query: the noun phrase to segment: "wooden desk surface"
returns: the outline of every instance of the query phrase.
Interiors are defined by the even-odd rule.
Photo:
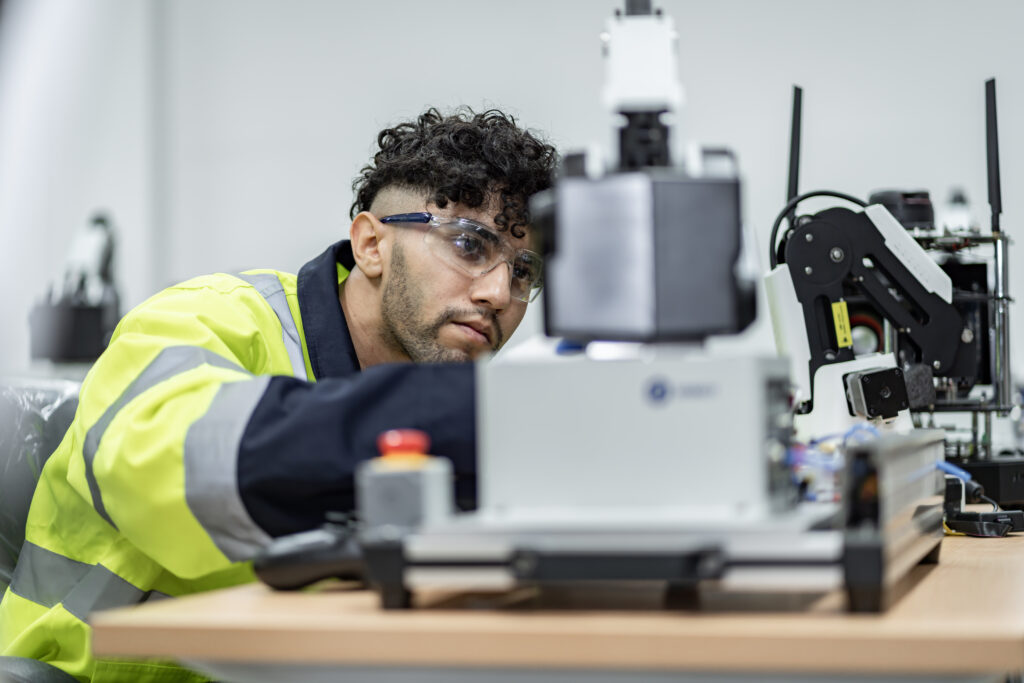
[[[403,666],[680,670],[961,673],[1024,670],[1024,536],[999,539],[946,538],[939,566],[915,568],[899,601],[884,615],[846,615],[838,593],[820,597],[799,611],[769,612],[743,607],[684,613],[660,611],[505,608],[497,610],[459,608],[443,601],[422,609],[400,612],[378,610],[375,593],[334,588],[317,592],[277,593],[257,584],[94,614],[94,651],[101,656],[165,656],[197,660]]]

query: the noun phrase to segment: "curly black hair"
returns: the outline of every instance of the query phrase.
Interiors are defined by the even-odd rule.
[[[517,237],[522,237],[529,222],[528,198],[533,194],[550,187],[558,158],[556,150],[533,133],[518,127],[514,118],[494,108],[477,114],[471,108],[462,107],[446,116],[432,106],[413,121],[403,122],[382,131],[378,137],[379,150],[353,183],[355,198],[350,210],[350,217],[369,209],[380,190],[390,187],[401,187],[421,191],[442,209],[452,202],[476,209],[496,193],[500,194],[501,208],[494,221],[499,230],[509,230]]]

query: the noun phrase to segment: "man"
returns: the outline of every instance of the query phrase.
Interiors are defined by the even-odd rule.
[[[416,119],[381,132],[377,154],[356,180],[349,241],[338,242],[293,275],[267,270],[199,277],[161,292],[128,314],[83,383],[76,420],[47,464],[36,489],[17,569],[0,606],[0,653],[44,660],[84,680],[187,680],[194,675],[165,662],[103,661],[91,657],[88,614],[95,610],[252,581],[251,557],[274,537],[319,526],[328,511],[354,508],[353,470],[359,461],[374,456],[376,436],[387,429],[413,426],[430,434],[434,453],[452,458],[459,498],[472,500],[475,482],[474,374],[469,361],[500,347],[516,329],[540,283],[540,258],[528,249],[527,199],[550,185],[556,152],[499,111],[442,115],[432,108]]]

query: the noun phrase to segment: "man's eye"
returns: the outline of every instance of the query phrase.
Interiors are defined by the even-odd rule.
[[[517,259],[513,266],[513,278],[527,282],[532,282],[538,275],[538,265],[532,262],[521,259]]]
[[[486,259],[488,249],[486,244],[478,237],[471,234],[463,233],[452,238],[451,243],[457,255],[470,262],[474,262]]]

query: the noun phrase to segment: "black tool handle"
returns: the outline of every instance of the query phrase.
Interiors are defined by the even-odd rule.
[[[364,569],[362,554],[357,539],[351,529],[341,526],[328,524],[318,529],[277,538],[254,559],[254,570],[261,581],[278,590],[292,590],[304,587],[322,579],[331,578],[362,580]]]

